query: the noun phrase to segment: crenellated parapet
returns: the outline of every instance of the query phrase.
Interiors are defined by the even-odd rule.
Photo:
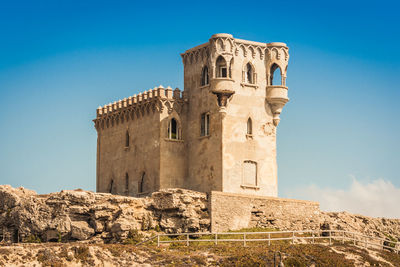
[[[98,131],[101,129],[112,127],[121,123],[140,118],[157,112],[161,113],[166,108],[170,114],[175,109],[179,114],[182,109],[185,97],[183,92],[177,88],[174,90],[170,87],[164,88],[161,84],[160,86],[130,97],[105,105],[102,107],[97,108],[97,112],[96,119],[94,119],[95,127]]]

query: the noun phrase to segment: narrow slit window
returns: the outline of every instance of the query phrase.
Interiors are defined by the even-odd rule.
[[[209,119],[210,121],[209,114],[207,113],[203,113],[201,116],[201,136],[208,136],[209,134]]]
[[[247,123],[247,135],[252,135],[253,133],[252,119],[250,118],[248,118]]]
[[[130,145],[130,136],[128,131],[126,131],[125,140],[125,147],[129,147]]]

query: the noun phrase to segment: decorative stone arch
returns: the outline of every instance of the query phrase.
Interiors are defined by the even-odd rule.
[[[234,42],[230,39],[228,39],[226,40],[227,48],[226,50],[230,52],[233,52],[234,44]]]
[[[225,46],[224,42],[222,38],[218,38],[216,41],[216,47],[217,51],[225,51]]]
[[[245,64],[243,65],[242,72],[242,81],[245,83],[252,84],[256,84],[257,82],[257,76],[256,69],[254,65],[251,61],[245,61]]]
[[[259,47],[258,46],[256,50],[258,55],[261,61],[262,60],[264,59],[264,55],[263,50]]]
[[[241,54],[243,57],[247,57],[247,50],[245,46],[244,45],[240,45],[239,48],[239,50]]]
[[[251,56],[254,60],[255,56],[255,49],[251,46],[249,46],[249,50],[251,54]]]

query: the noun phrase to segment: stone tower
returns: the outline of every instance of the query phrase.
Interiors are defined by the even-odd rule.
[[[262,43],[237,39],[229,34],[214,34],[208,42],[188,50],[182,54],[184,69],[184,90],[158,87],[141,94],[98,108],[95,125],[98,132],[97,175],[97,191],[131,195],[147,194],[163,188],[178,187],[204,192],[217,191],[266,196],[277,196],[276,129],[279,123],[281,110],[288,100],[286,82],[286,75],[289,56],[287,46],[283,43]],[[280,81],[273,80],[275,73],[280,73]]]

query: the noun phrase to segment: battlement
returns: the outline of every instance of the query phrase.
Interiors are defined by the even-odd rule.
[[[141,93],[140,94],[131,96],[122,100],[116,101],[103,106],[98,106],[96,114],[95,125],[98,130],[99,124],[109,126],[109,120],[113,126],[115,121],[117,122],[127,120],[130,118],[138,117],[150,113],[150,111],[162,111],[165,105],[169,108],[172,108],[172,103],[176,101],[179,102],[183,102],[184,96],[184,92],[177,88],[173,90],[169,85],[166,89],[162,85]],[[106,122],[105,124],[100,122]]]
[[[127,108],[141,105],[158,99],[179,100],[183,99],[183,93],[178,87],[174,90],[169,86],[165,89],[161,84],[158,88],[156,87],[144,92],[137,95],[131,96],[122,100],[116,101],[103,106],[103,107],[99,106],[97,109],[97,117],[101,117]]]
[[[212,51],[217,51],[224,54],[229,54],[237,56],[241,53],[245,56],[250,55],[253,59],[258,57],[262,60],[273,61],[279,61],[282,59],[280,66],[283,70],[286,67],[289,56],[288,49],[289,49],[285,43],[279,42],[264,43],[234,38],[231,34],[221,33],[212,35],[209,42],[202,44],[187,50],[181,54],[184,63],[191,64],[199,62],[203,59],[207,58]]]

